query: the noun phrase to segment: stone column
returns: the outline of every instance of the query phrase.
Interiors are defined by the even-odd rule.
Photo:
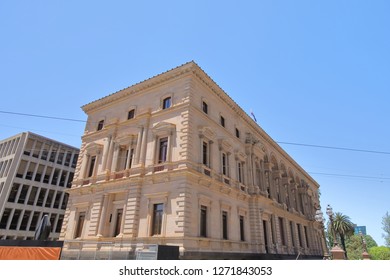
[[[137,138],[137,142],[136,147],[134,163],[136,164],[139,164],[140,160],[141,146],[143,130],[144,129],[143,127],[139,127],[140,130],[139,130]]]
[[[145,166],[146,157],[147,139],[147,135],[148,133],[146,128],[143,128],[142,137],[141,147],[140,156],[140,161],[141,165]]]
[[[120,145],[116,143],[114,143],[114,151],[112,163],[111,168],[111,172],[115,172],[117,171],[118,159],[120,149]]]
[[[103,194],[103,197],[101,210],[99,223],[97,237],[103,237],[103,232],[106,218],[106,214],[108,206],[109,195],[107,194]]]
[[[105,171],[107,164],[108,154],[111,143],[112,137],[111,135],[107,137],[106,138],[105,140],[106,142],[104,146],[102,161],[102,171]]]

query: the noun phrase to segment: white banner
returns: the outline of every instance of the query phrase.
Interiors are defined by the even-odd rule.
[[[297,279],[301,280],[310,279],[340,279],[344,277],[348,279],[377,279],[388,274],[390,261],[326,261],[322,260],[298,261],[291,260],[287,261],[249,260],[234,261],[228,260],[220,261],[202,260],[191,261],[187,260],[175,261],[165,261],[161,260],[155,261],[117,260],[102,261],[98,260],[89,261],[81,260],[59,260],[55,261],[0,261],[0,268],[2,279],[23,279],[34,280],[51,279],[56,280],[69,279],[92,279],[97,280],[101,279],[108,280],[146,279],[150,280],[177,279],[215,280],[276,279]]]

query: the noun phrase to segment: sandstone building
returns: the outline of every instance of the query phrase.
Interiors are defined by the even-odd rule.
[[[0,141],[0,239],[23,240],[33,239],[35,231],[43,215],[48,214],[52,228],[49,238],[56,241],[59,237],[69,194],[64,191],[71,186],[78,157],[79,149],[70,146],[30,132],[24,132]]]
[[[186,259],[294,258],[298,256],[315,257],[323,256],[321,227],[314,220],[315,209],[319,203],[318,184],[265,132],[193,61],[92,102],[82,107],[88,118],[72,188],[68,190],[70,195],[61,236],[65,242],[62,259],[94,258],[108,250],[110,254],[100,258],[133,258],[136,250],[144,248],[149,244],[175,245],[180,247],[180,257]]]

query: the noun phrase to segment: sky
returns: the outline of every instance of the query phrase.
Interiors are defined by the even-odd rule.
[[[247,113],[254,112],[258,124],[320,184],[321,204],[325,216],[326,205],[330,204],[334,211],[348,215],[355,224],[367,227],[367,231],[379,245],[384,245],[382,218],[390,208],[390,107],[390,33],[390,2],[377,0],[367,1],[352,0],[304,1],[259,0],[255,1],[178,1],[169,0],[159,1],[62,1],[50,0],[22,1],[0,1],[0,140],[25,131],[30,131],[80,148],[86,117],[81,106],[185,63],[193,60]],[[322,148],[318,146],[332,147],[341,149]]]

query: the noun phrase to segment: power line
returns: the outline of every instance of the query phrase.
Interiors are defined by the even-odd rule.
[[[305,144],[301,143],[285,142],[276,142],[279,144],[293,145],[300,146],[310,147],[317,148],[330,149],[341,150],[357,152],[373,153],[380,154],[385,154],[390,155],[390,152],[381,151],[369,150],[361,149],[347,148],[343,147],[325,146],[321,145]]]
[[[383,154],[390,155],[390,152],[373,150],[360,149],[341,147],[319,145],[300,143],[290,142],[276,141],[277,144],[291,145],[307,147],[318,148],[326,149],[341,150],[355,152],[373,153],[378,154]],[[0,111],[0,113],[24,116],[42,118],[58,120],[67,121],[80,122],[85,123],[88,121],[83,120],[67,118],[50,116],[45,115],[31,114],[15,112],[5,111]]]
[[[334,173],[330,173],[312,172],[307,172],[311,174],[322,175],[338,177],[343,177],[358,178],[367,179],[384,180],[390,180],[390,177],[382,177],[372,176],[356,175],[338,174]]]
[[[59,120],[68,121],[78,122],[82,122],[86,123],[86,121],[82,120],[66,118],[58,117],[48,116],[42,115],[30,114],[14,112],[4,111],[0,111],[0,113],[7,114],[18,115],[32,117],[43,118]]]

